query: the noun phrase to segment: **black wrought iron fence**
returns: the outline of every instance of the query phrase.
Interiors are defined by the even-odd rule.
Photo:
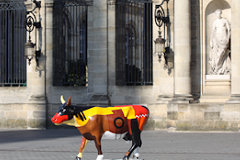
[[[59,0],[54,2],[54,25],[55,27],[53,31],[54,37],[53,65],[53,75],[54,79],[53,81],[53,85],[58,86],[83,86],[87,84],[87,13],[88,7],[91,3],[91,1],[61,0]]]
[[[26,38],[25,23],[25,19],[26,9],[24,4],[24,0],[17,0],[13,1],[0,1],[0,86],[26,86],[26,61],[24,57],[24,46]]]
[[[150,85],[153,83],[152,72],[152,5],[151,1],[145,0],[117,0],[116,7],[116,23],[117,27],[116,38],[116,81],[118,85]]]

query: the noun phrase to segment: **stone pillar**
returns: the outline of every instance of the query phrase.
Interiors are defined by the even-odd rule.
[[[239,11],[240,5],[240,1],[238,0],[232,0],[231,17],[232,17],[231,22],[231,57],[231,68],[232,72],[231,79],[231,98],[229,102],[233,102],[239,103],[240,101],[240,84],[239,86],[240,78],[240,20],[239,22],[240,16],[240,9]]]
[[[44,51],[46,57],[46,84],[47,94],[49,93],[49,89],[50,90],[53,83],[53,28],[53,8],[54,0],[45,0],[45,2],[43,8],[44,12],[46,16],[43,17],[43,20],[42,25],[44,26],[44,30],[43,39],[46,41],[43,41]],[[55,27],[57,27],[56,25]]]
[[[191,19],[190,10],[190,0],[175,0],[174,7],[174,30],[175,38],[174,36],[175,43],[174,41],[175,48],[174,46],[175,54],[174,61],[175,75],[174,84],[175,88],[174,89],[175,100],[180,102],[188,102],[191,98],[191,80],[190,73],[191,51],[191,34],[190,17]]]
[[[32,42],[36,44],[36,48],[41,50],[41,56],[39,60],[39,65],[38,67],[35,58],[35,56],[32,60],[30,65],[27,64],[27,88],[29,91],[29,95],[27,103],[28,111],[29,111],[27,117],[27,127],[30,128],[45,128],[46,126],[46,105],[45,84],[45,58],[42,41],[44,40],[42,39],[43,33],[43,28],[42,28],[38,30],[36,28],[30,33],[31,35]],[[44,15],[44,11],[43,7],[41,7],[40,11],[40,15],[38,10],[37,8],[35,12],[37,20],[38,21],[40,20],[42,25],[42,18]],[[33,5],[32,1],[26,1],[25,4],[27,8],[27,10],[31,10],[33,6],[31,5]]]
[[[44,5],[42,10],[43,10],[45,14],[44,13],[42,25],[44,29],[43,34],[44,32],[43,37],[44,41],[43,42],[43,48],[46,59],[45,58],[46,66],[45,65],[46,73],[46,79],[45,83],[46,91],[46,99],[48,104],[46,104],[46,108],[48,115],[47,113],[46,123],[48,127],[50,123],[49,122],[51,118],[48,116],[52,116],[51,115],[49,111],[51,108],[47,106],[50,106],[50,97],[54,94],[52,90],[53,80],[53,40],[53,28],[58,26],[53,26],[53,10],[54,0],[44,0]]]
[[[100,104],[104,105],[108,104],[108,69],[107,70],[108,64],[108,59],[107,54],[108,50],[107,45],[108,47],[107,38],[107,0],[94,0],[93,6],[90,6],[88,10],[88,85],[88,93],[89,99],[91,104]]]
[[[116,82],[115,83],[116,71],[116,51],[116,0],[108,0],[107,12],[108,17],[107,22],[108,26],[108,43],[108,60],[109,64],[108,67],[109,73],[108,77],[109,85],[109,91],[111,91],[112,87],[115,86]]]

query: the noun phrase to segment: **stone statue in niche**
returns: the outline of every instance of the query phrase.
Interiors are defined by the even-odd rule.
[[[231,70],[230,53],[230,34],[231,30],[230,28],[230,24],[227,19],[223,18],[222,15],[222,10],[219,9],[215,11],[215,13],[217,18],[216,19],[213,23],[210,40],[210,45],[211,49],[209,57],[210,71],[209,73],[212,75],[226,75],[230,74]]]

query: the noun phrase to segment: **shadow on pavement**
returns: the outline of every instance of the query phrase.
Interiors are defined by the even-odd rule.
[[[19,142],[24,141],[44,140],[51,139],[68,137],[81,136],[80,132],[75,128],[71,129],[55,129],[37,130],[0,130],[0,144],[3,143]]]

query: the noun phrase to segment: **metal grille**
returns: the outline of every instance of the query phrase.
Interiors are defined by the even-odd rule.
[[[24,57],[24,46],[26,38],[25,23],[25,15],[26,11],[25,6],[23,0],[17,1],[8,1],[0,2],[0,86],[26,86],[26,61]]]
[[[56,1],[54,5],[54,27],[55,25],[54,32],[54,52],[53,50],[54,58],[53,62],[54,76],[53,85],[58,86],[83,86],[87,84],[87,14],[88,4],[83,3],[83,1],[71,1]]]
[[[116,23],[117,27],[116,46],[116,70],[117,72],[116,77],[116,81],[117,85],[151,85],[153,80],[152,75],[152,5],[151,1],[144,1],[130,0],[132,1],[124,0],[118,0],[116,8]]]

